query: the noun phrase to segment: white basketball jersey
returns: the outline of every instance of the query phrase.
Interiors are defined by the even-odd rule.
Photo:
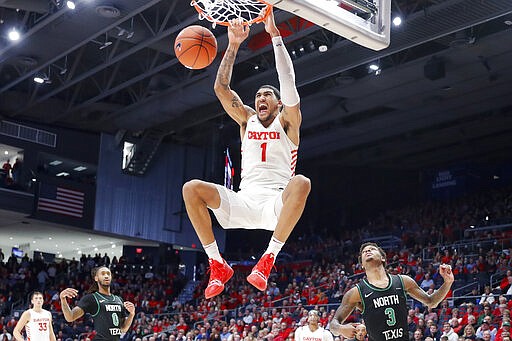
[[[25,328],[27,336],[27,341],[46,341],[50,340],[50,335],[51,313],[46,310],[42,310],[41,312],[37,312],[30,308],[30,317],[29,321],[26,325]]]
[[[312,332],[307,324],[306,325],[296,329],[295,334],[295,341],[332,341],[333,339],[332,334],[328,331],[321,327],[319,327],[316,331]]]
[[[284,130],[280,122],[279,114],[266,129],[261,123],[256,115],[252,115],[248,120],[245,133],[242,142],[242,164],[240,189],[246,189],[250,187],[280,189],[284,189],[295,172],[297,157],[298,146],[291,141]]]

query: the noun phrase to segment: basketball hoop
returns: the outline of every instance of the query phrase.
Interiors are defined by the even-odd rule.
[[[272,6],[261,0],[192,0],[191,5],[198,11],[200,20],[206,19],[213,23],[213,28],[217,24],[225,26],[229,26],[229,21],[235,19],[242,19],[244,24],[249,25],[256,23],[262,22],[270,13]]]

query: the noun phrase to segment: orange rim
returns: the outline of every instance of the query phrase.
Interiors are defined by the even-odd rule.
[[[257,0],[257,2],[261,3],[266,5],[265,12],[263,16],[262,17],[258,17],[249,21],[244,21],[243,25],[250,25],[263,22],[266,19],[270,13],[272,9],[272,5],[269,4],[262,0]],[[198,5],[197,5],[196,1],[192,1],[191,3],[198,13],[200,14],[209,21],[216,24],[224,26],[229,26],[229,22],[223,21],[218,21],[213,18],[205,13],[202,8]]]

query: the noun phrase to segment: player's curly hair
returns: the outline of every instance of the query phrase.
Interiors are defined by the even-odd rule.
[[[99,270],[99,269],[104,268],[110,269],[106,266],[99,266],[97,267],[93,267],[91,270],[91,277],[93,282],[92,284],[87,291],[87,293],[91,293],[99,291],[99,287],[98,283],[95,279],[96,276]]]
[[[367,246],[373,246],[377,248],[380,254],[384,260],[382,264],[385,268],[386,266],[386,254],[384,250],[379,246],[375,243],[371,242],[366,242],[361,245],[359,252],[358,260],[361,265],[362,265],[362,253],[363,249]]]

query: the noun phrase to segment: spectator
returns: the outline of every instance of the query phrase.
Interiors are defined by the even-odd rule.
[[[510,321],[503,321],[501,327],[499,328],[495,337],[495,341],[503,341],[503,337],[506,336],[510,336]]]
[[[485,304],[482,312],[478,318],[477,323],[479,325],[481,325],[485,317],[490,317],[491,322],[494,318],[493,313],[492,315],[491,307],[489,304]]]
[[[446,336],[448,341],[458,341],[458,337],[457,333],[455,333],[451,326],[449,322],[444,322],[443,325],[443,330],[442,328],[443,333],[442,333],[441,337]]]
[[[21,178],[22,168],[22,161],[18,158],[16,158],[15,162],[12,167],[11,174],[12,172],[12,177],[15,184],[19,184]]]
[[[430,273],[426,272],[424,278],[421,283],[420,286],[424,291],[428,291],[433,285],[434,287],[434,282],[431,278]]]
[[[6,175],[6,178],[10,178],[10,174],[12,167],[8,158],[3,165],[2,168],[4,171]]]
[[[488,305],[493,305],[495,301],[494,295],[492,294],[490,286],[485,286],[484,291],[479,302],[479,304],[485,307],[486,303]]]
[[[11,341],[12,339],[12,334],[9,333],[5,327],[2,330],[2,334],[0,334],[0,341],[6,341],[4,340]]]
[[[441,336],[441,332],[438,329],[436,324],[432,324],[426,332],[424,336],[429,337],[436,341],[439,341]]]
[[[484,338],[484,333],[487,332],[489,333],[490,337],[490,341],[494,341],[495,336],[497,332],[497,331],[494,327],[494,332],[491,332],[490,325],[488,321],[484,320],[481,325],[476,331],[476,334],[477,338]]]
[[[470,339],[471,340],[475,340],[476,338],[475,330],[473,326],[472,325],[468,325],[464,327],[464,331],[462,335],[465,341],[466,340]]]
[[[423,341],[424,339],[423,335],[423,331],[420,329],[418,329],[414,331],[412,341]]]
[[[356,331],[353,339],[348,339],[345,341],[366,341],[367,339],[367,333],[366,326],[363,324],[361,324],[356,327]],[[421,341],[423,340],[419,340],[417,341]]]
[[[466,313],[462,318],[461,324],[463,325],[467,325],[468,323],[469,316],[473,316],[475,319],[475,324],[478,317],[478,313],[474,311],[474,306],[472,303],[468,303],[466,306]]]

